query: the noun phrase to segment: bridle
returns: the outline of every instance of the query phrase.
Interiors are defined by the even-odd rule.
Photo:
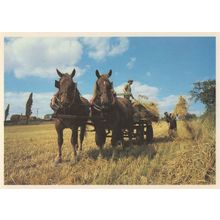
[[[96,83],[96,96],[94,101],[92,105],[92,108],[99,112],[102,112],[106,109],[95,101],[100,100],[101,95],[102,95],[99,89],[97,82]],[[111,98],[110,109],[115,105],[116,99],[112,91],[111,91],[113,88],[111,81],[110,83],[111,87],[110,88]]]
[[[74,85],[73,96],[71,103],[67,106],[64,106],[61,102],[60,98],[61,94],[59,90],[58,95],[58,97],[56,97],[58,105],[58,107],[60,107],[63,111],[64,109],[64,112],[69,109],[73,106],[74,103],[75,105],[76,99],[77,87],[77,83],[75,83],[73,82],[75,86]],[[66,97],[68,94],[66,91],[65,93]]]

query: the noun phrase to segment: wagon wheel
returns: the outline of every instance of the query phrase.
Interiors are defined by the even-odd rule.
[[[144,141],[144,124],[141,122],[139,122],[137,129],[136,139],[138,144],[142,144]]]
[[[147,123],[146,128],[147,126],[146,137],[146,141],[150,143],[151,142],[153,141],[153,130],[152,123]]]

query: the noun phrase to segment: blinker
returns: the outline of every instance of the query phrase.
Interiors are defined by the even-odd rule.
[[[59,81],[55,80],[55,86],[56,88],[60,88],[59,83]]]

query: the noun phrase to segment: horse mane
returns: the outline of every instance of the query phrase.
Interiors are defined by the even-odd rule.
[[[80,96],[81,98],[81,95],[78,89],[76,83],[75,85],[76,87],[75,94],[76,92],[75,97],[76,103],[80,103],[81,101]]]
[[[98,89],[97,80],[94,86],[93,95],[93,97],[97,97],[96,96]]]

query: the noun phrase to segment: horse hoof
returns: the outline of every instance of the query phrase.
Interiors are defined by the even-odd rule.
[[[116,154],[117,153],[113,152],[111,159],[112,162],[116,160]]]
[[[70,164],[70,166],[72,166],[76,165],[76,162],[75,161],[71,161]]]
[[[111,160],[111,162],[115,162],[116,161],[116,157],[115,156],[113,157],[112,155]]]
[[[99,154],[97,158],[99,160],[100,160],[104,159],[104,155],[103,154]]]
[[[122,146],[122,150],[125,151],[128,149],[128,145],[127,147],[126,144],[123,144]]]
[[[75,164],[79,161],[79,157],[78,156],[74,158],[74,162]]]
[[[60,158],[58,158],[55,162],[56,165],[62,163],[62,159]]]
[[[117,143],[118,148],[119,147],[122,146],[123,148],[123,143],[120,139]]]

